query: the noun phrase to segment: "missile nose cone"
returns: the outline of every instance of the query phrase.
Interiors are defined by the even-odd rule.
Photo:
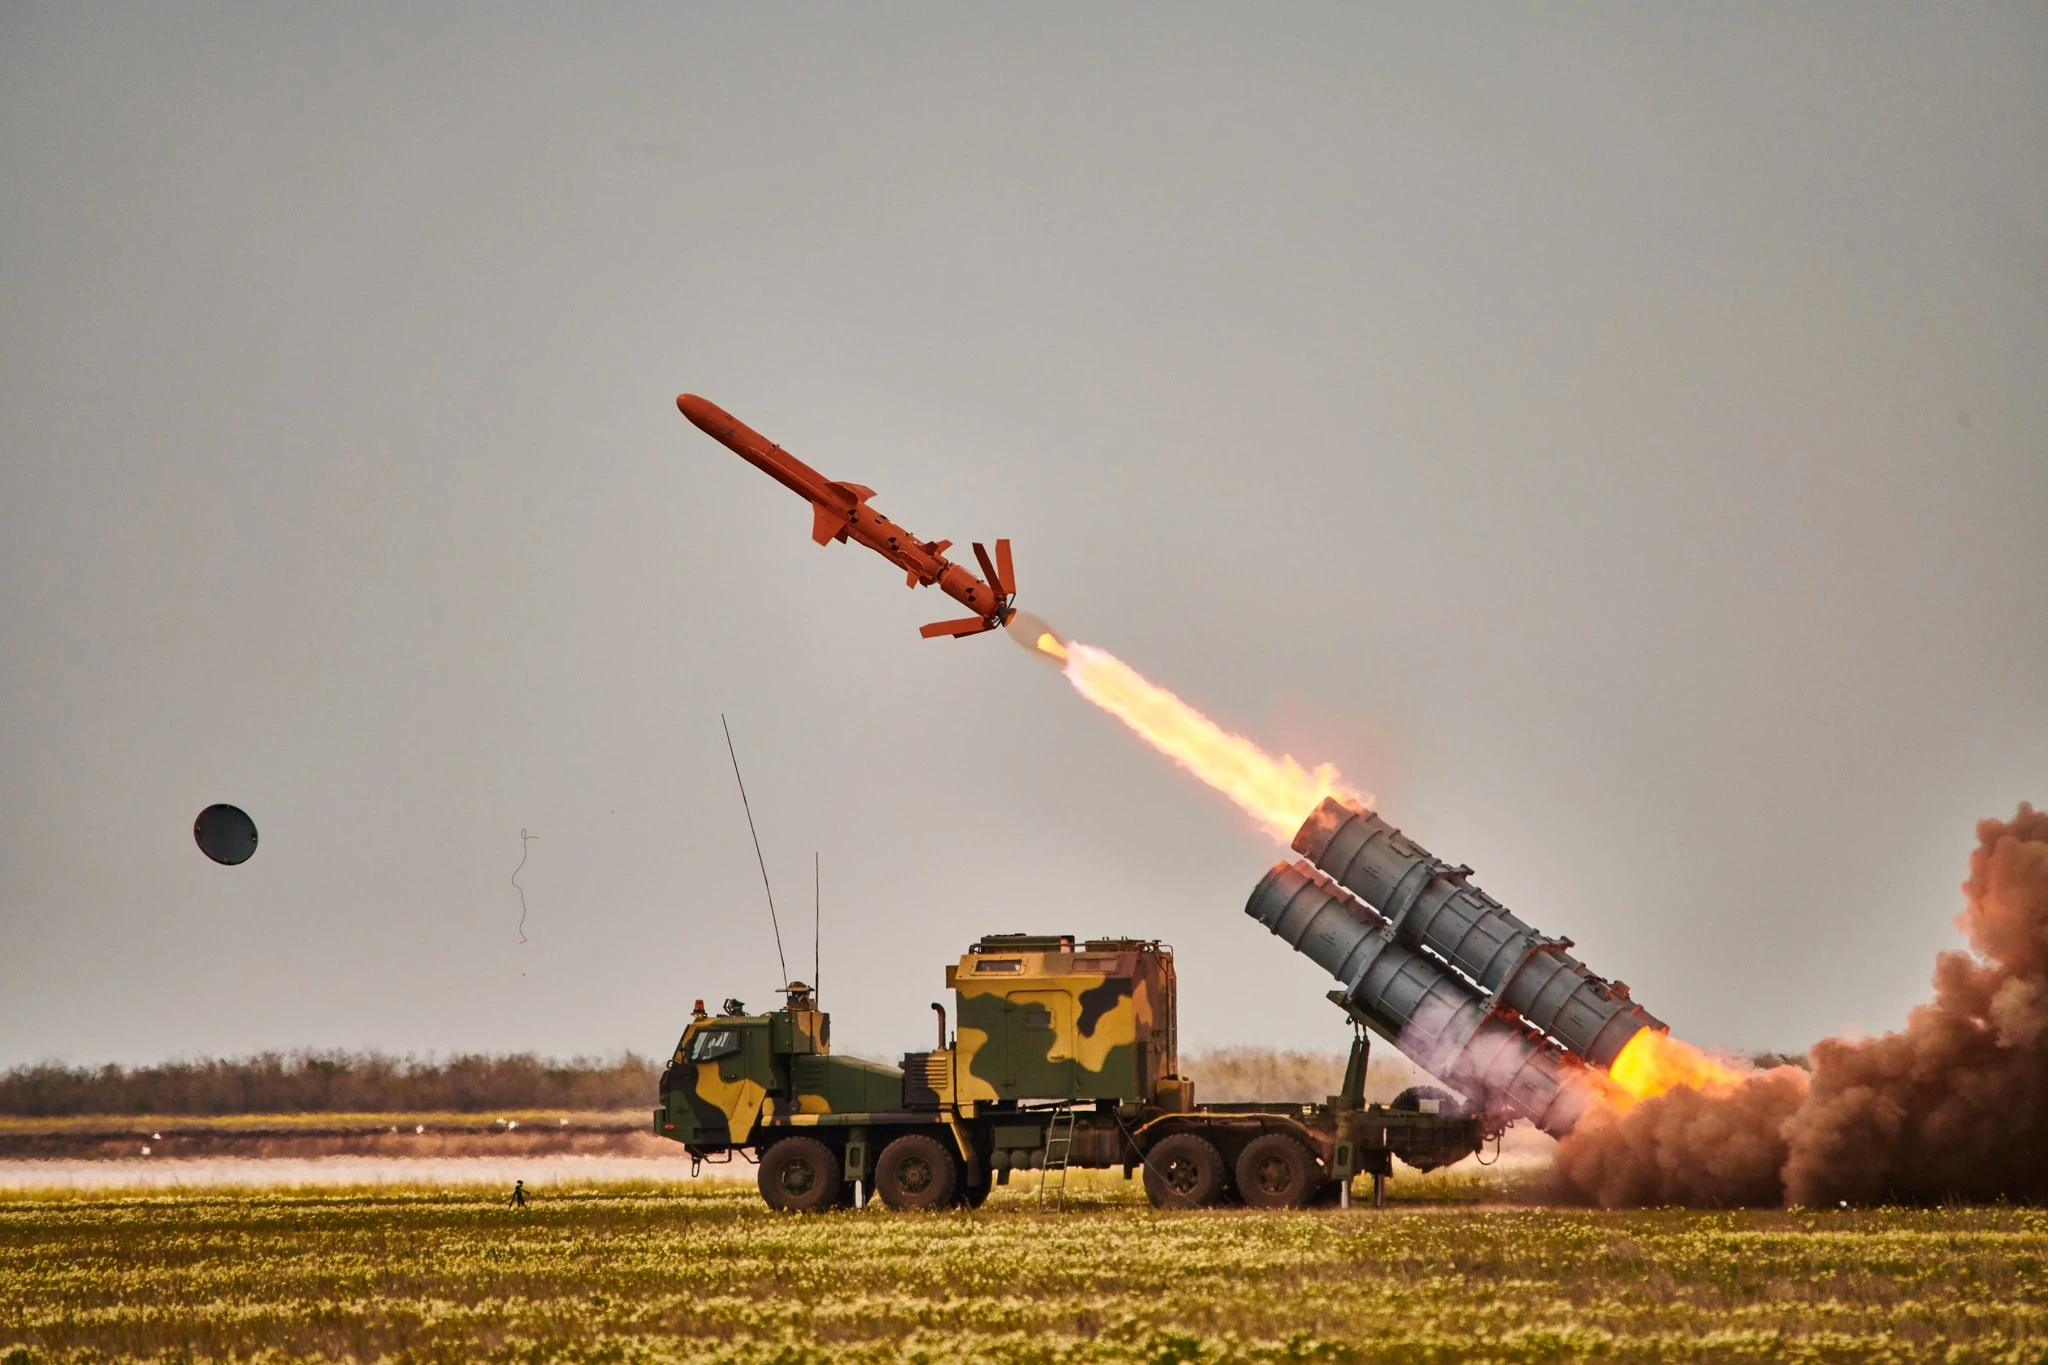
[[[676,401],[679,411],[695,425],[717,439],[723,440],[726,434],[739,425],[733,417],[715,404],[697,395],[685,393],[678,396]]]

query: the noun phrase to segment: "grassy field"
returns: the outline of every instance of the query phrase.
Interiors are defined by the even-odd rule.
[[[2028,1209],[1618,1214],[1460,1205],[1467,1183],[1412,1181],[1410,1192],[1440,1200],[1344,1213],[1154,1212],[1113,1175],[1084,1182],[1066,1214],[1038,1213],[1026,1189],[1001,1190],[981,1212],[909,1217],[878,1209],[802,1219],[767,1214],[743,1185],[601,1188],[551,1194],[521,1211],[469,1195],[437,1190],[177,1197],[0,1197],[0,1361],[259,1358],[782,1362],[892,1359],[1046,1361],[1741,1359],[2041,1360],[2048,1348],[2042,1275],[2048,1252],[2048,1213]]]

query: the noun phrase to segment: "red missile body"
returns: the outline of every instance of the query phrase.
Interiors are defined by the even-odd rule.
[[[812,538],[819,545],[851,539],[870,548],[906,572],[908,587],[936,586],[977,615],[922,626],[923,637],[962,637],[1002,627],[1014,612],[1015,582],[1009,541],[996,540],[994,561],[979,542],[972,546],[987,582],[943,556],[951,541],[924,542],[868,506],[874,491],[861,485],[831,481],[714,404],[693,394],[678,396],[677,408],[696,426],[814,506]]]

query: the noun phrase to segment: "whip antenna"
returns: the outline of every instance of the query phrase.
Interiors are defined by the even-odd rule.
[[[821,888],[820,855],[814,850],[814,975],[812,984],[814,996],[819,993],[821,974]]]
[[[725,716],[721,712],[721,720],[748,824],[757,855],[771,916],[771,926],[773,930],[784,983],[789,980],[772,892],[750,807]]]

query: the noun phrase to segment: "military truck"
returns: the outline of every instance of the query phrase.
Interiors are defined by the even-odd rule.
[[[818,1211],[862,1202],[870,1189],[893,1209],[973,1208],[1020,1169],[1044,1172],[1038,1192],[1063,1192],[1068,1168],[1140,1170],[1150,1201],[1162,1207],[1196,1207],[1231,1202],[1274,1208],[1348,1201],[1353,1176],[1370,1173],[1378,1203],[1394,1157],[1425,1171],[1477,1152],[1500,1123],[1429,1087],[1410,1090],[1387,1106],[1363,1102],[1369,1020],[1339,991],[1329,997],[1350,1015],[1354,1036],[1342,1091],[1320,1103],[1195,1104],[1195,1083],[1178,1071],[1175,967],[1171,949],[1156,940],[1003,934],[981,938],[945,974],[954,995],[953,1032],[938,1002],[936,1045],[894,1067],[832,1053],[830,1019],[804,982],[788,984],[783,1007],[754,1015],[735,999],[714,1016],[699,1001],[661,1080],[654,1131],[684,1145],[694,1164],[754,1160],[764,1202],[781,1211]]]

